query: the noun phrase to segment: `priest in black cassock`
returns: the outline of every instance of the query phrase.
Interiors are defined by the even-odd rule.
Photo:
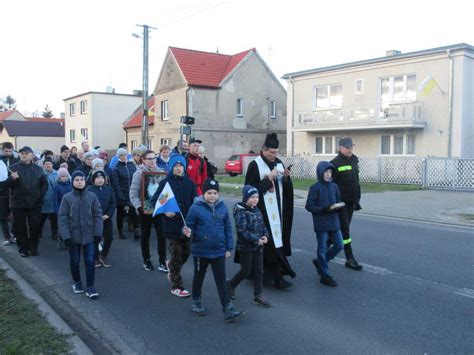
[[[281,289],[290,287],[293,285],[282,277],[287,274],[293,278],[296,276],[289,263],[287,257],[291,255],[291,246],[290,241],[293,217],[294,197],[293,185],[290,176],[290,170],[284,167],[282,161],[277,158],[279,143],[276,133],[269,133],[266,137],[258,158],[250,163],[246,175],[245,184],[255,186],[259,191],[259,202],[257,206],[262,212],[266,226],[269,232],[269,241],[264,248],[264,265],[266,278],[271,277],[275,283],[275,287]]]

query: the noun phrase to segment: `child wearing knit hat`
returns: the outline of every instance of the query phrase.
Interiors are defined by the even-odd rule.
[[[268,241],[268,234],[261,211],[256,207],[259,201],[259,192],[256,187],[249,185],[245,185],[242,190],[243,196],[242,202],[236,204],[233,211],[237,234],[236,257],[236,262],[240,262],[241,269],[228,283],[230,298],[235,300],[235,290],[242,280],[248,278],[252,278],[254,283],[254,303],[264,308],[270,307],[270,304],[263,295],[263,247]]]
[[[57,180],[54,186],[53,198],[54,210],[57,217],[60,205],[64,195],[72,190],[71,177],[67,168],[60,168],[57,173]],[[61,250],[65,249],[63,240],[60,235],[58,235],[57,242],[57,249]]]

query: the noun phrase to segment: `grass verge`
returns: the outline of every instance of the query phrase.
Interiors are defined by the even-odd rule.
[[[421,186],[415,185],[389,184],[367,183],[361,183],[362,193],[379,193],[389,191],[411,191],[422,190]],[[294,189],[308,191],[310,186],[315,183],[315,179],[293,179]],[[216,177],[220,182],[225,183],[244,184],[245,177],[242,175],[234,177],[226,176],[218,176]],[[232,190],[229,190],[229,194],[233,192]],[[240,190],[236,189],[239,193],[240,197]],[[221,191],[223,188],[221,185]]]
[[[65,336],[61,334],[46,320],[38,309],[35,303],[25,297],[14,281],[7,277],[4,270],[0,270],[0,354],[5,355],[28,354],[66,354],[70,349],[70,345],[68,344]]]

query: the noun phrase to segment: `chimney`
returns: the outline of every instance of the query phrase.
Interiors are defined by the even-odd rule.
[[[401,51],[397,50],[387,50],[386,53],[386,57],[393,56],[401,55]]]

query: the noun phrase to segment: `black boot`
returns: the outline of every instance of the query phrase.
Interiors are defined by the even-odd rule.
[[[350,258],[346,260],[345,266],[348,268],[358,271],[360,271],[363,269],[362,265],[359,264],[353,256],[350,257]]]
[[[323,284],[327,286],[334,287],[338,286],[337,285],[337,283],[331,276],[327,275],[323,275],[322,277],[321,275],[320,282]]]
[[[241,311],[236,311],[234,306],[232,303],[228,303],[223,309],[225,322],[232,322],[239,319],[243,316],[244,316],[245,312]]]

